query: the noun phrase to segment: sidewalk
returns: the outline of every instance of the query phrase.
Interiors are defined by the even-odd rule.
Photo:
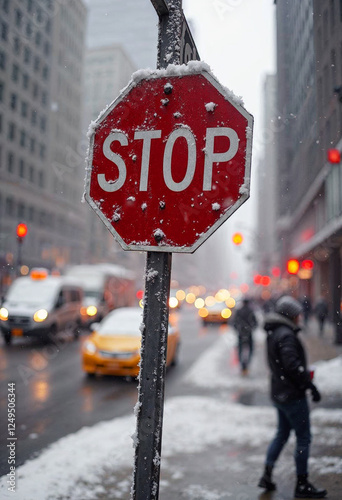
[[[202,385],[193,388],[193,394],[202,397],[204,395],[221,402],[229,400],[236,402],[226,420],[227,432],[226,439],[206,446],[198,451],[189,452],[185,441],[183,450],[175,454],[168,454],[168,411],[164,428],[160,489],[159,500],[267,500],[292,500],[295,480],[293,453],[295,441],[292,436],[283,452],[275,471],[276,492],[264,493],[257,485],[263,466],[266,448],[275,430],[275,414],[268,397],[268,377],[264,356],[265,347],[263,341],[264,332],[258,331],[255,353],[249,377],[241,378],[233,348],[230,344],[226,352],[219,346],[198,362],[192,370],[193,375],[203,372],[205,379]],[[322,404],[313,406],[312,417],[313,442],[310,461],[311,479],[313,483],[326,488],[329,493],[328,500],[342,500],[342,439],[333,439],[332,428],[342,436],[342,411],[336,416],[332,408],[342,408],[341,404],[342,400],[328,399],[323,395]],[[319,338],[316,322],[312,320],[306,333],[302,332],[301,337],[307,348],[309,363],[332,359],[342,354],[342,346],[333,345],[333,328],[328,324],[323,338]],[[231,422],[236,420],[235,410],[240,408],[242,429],[244,424],[243,409],[251,411],[250,426],[266,427],[267,438],[259,430],[254,439],[242,444],[231,435]],[[128,489],[118,490],[118,485],[127,485],[130,470],[126,470],[112,482],[109,472],[103,479],[106,491],[103,496],[96,496],[97,500],[116,500],[120,498],[129,499]],[[210,375],[210,355],[218,365],[218,370]],[[184,392],[188,384],[192,382],[192,373],[184,382]],[[207,432],[216,433],[215,424],[212,428],[208,420]],[[240,430],[238,422],[235,431],[238,435]]]

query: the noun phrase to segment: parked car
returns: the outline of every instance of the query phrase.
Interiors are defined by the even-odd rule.
[[[79,336],[81,321],[81,309],[83,297],[82,288],[72,280],[59,276],[50,276],[45,269],[34,269],[28,277],[17,278],[9,288],[0,309],[0,322],[1,332],[7,345],[11,343],[13,337],[34,336],[44,340],[67,328],[71,329],[75,338]]]
[[[92,325],[94,331],[84,342],[82,348],[82,368],[89,375],[101,374],[136,377],[139,373],[141,338],[140,326],[142,323],[142,309],[138,307],[129,307],[115,310],[110,313],[103,319],[101,323],[96,323]],[[169,325],[167,349],[167,366],[176,364],[177,360],[179,345],[179,332],[176,328]]]

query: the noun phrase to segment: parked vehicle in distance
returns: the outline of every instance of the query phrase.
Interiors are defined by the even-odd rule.
[[[208,306],[204,306],[203,308],[199,309],[198,313],[202,320],[202,323],[205,325],[209,323],[216,323],[227,324],[228,320],[231,315],[231,311],[223,301],[223,303],[219,302]]]
[[[55,335],[60,331],[70,327],[75,338],[78,337],[81,324],[81,308],[83,297],[83,289],[73,280],[59,276],[50,276],[46,269],[33,269],[28,277],[21,277],[16,279],[9,288],[0,309],[0,322],[1,332],[7,345],[11,343],[12,337],[34,336],[43,340]]]
[[[82,346],[82,368],[89,376],[99,374],[136,377],[139,373],[140,352],[141,344],[141,336],[140,327],[142,323],[142,309],[138,307],[129,307],[115,310],[110,313],[103,319],[101,323],[92,325],[94,331],[84,342]],[[179,346],[179,333],[178,329],[169,325],[167,349],[167,366],[172,365],[177,363],[177,359]]]
[[[112,264],[90,264],[88,265],[75,265],[66,269],[65,276],[71,277],[77,280],[82,286],[84,293],[83,302],[81,312],[83,325],[88,325],[94,322],[100,322],[111,310],[121,307],[132,306],[135,302],[135,283],[134,274],[130,271],[120,266]]]

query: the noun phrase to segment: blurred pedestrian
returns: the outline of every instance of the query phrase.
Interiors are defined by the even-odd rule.
[[[253,353],[254,348],[253,335],[253,331],[257,325],[256,317],[250,303],[249,298],[245,297],[241,308],[236,311],[233,322],[233,327],[237,330],[238,338],[238,352],[240,365],[242,374],[245,375],[248,373],[248,369]]]
[[[301,303],[290,296],[284,296],[276,302],[275,312],[266,315],[264,327],[267,333],[267,357],[271,375],[271,398],[278,414],[278,424],[277,431],[267,450],[264,473],[259,482],[258,486],[272,492],[277,486],[272,480],[272,472],[278,458],[289,437],[291,430],[295,430],[296,438],[295,462],[297,475],[297,481],[294,493],[294,498],[324,498],[327,494],[327,490],[315,488],[308,480],[308,462],[311,437],[309,409],[306,394],[307,388],[311,391],[313,402],[319,402],[321,397],[319,392],[311,380],[310,373],[307,369],[304,347],[298,337],[300,329],[298,325],[300,313],[303,311]]]
[[[308,296],[304,295],[301,300],[302,308],[303,306],[304,325],[307,326],[308,320],[310,316],[312,311],[312,307],[310,298]]]
[[[314,311],[319,324],[319,334],[323,336],[324,324],[326,319],[328,315],[328,305],[326,301],[323,297],[320,297],[315,306],[315,307]]]

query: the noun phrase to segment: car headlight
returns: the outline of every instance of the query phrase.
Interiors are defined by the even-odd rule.
[[[45,321],[48,316],[48,314],[47,310],[43,309],[40,309],[34,313],[33,318],[35,322],[41,322]]]
[[[5,321],[7,321],[8,320],[8,316],[9,314],[7,309],[3,307],[1,308],[0,309],[0,320]]]
[[[87,315],[91,317],[96,315],[97,313],[97,307],[93,305],[89,306],[88,306],[86,310]]]
[[[85,341],[83,345],[83,350],[90,354],[95,354],[97,350],[96,346],[93,342],[89,341]]]

